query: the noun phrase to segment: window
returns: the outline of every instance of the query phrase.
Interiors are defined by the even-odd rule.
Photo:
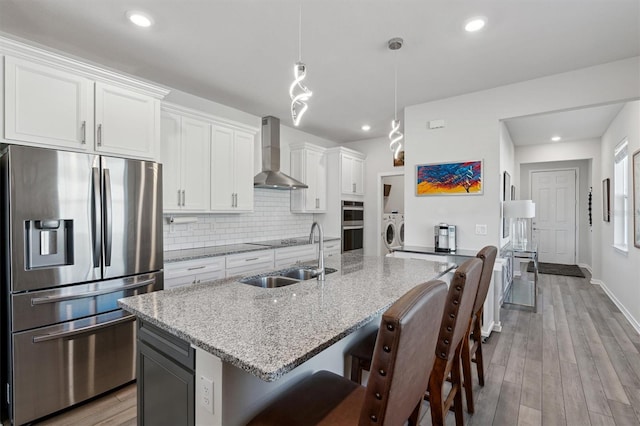
[[[629,221],[628,202],[628,144],[626,139],[616,146],[614,153],[614,201],[613,210],[614,232],[614,247],[624,251],[628,251],[628,225]]]

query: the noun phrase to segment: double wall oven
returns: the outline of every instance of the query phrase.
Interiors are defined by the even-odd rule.
[[[0,217],[2,240],[0,247],[0,268],[2,323],[2,416],[15,424],[25,424],[119,386],[135,379],[135,317],[118,308],[117,298],[163,289],[162,220],[162,167],[157,163],[17,146],[5,146],[0,153]]]
[[[359,201],[342,201],[342,219],[341,223],[342,235],[342,252],[361,249],[363,248],[364,222],[364,203]]]

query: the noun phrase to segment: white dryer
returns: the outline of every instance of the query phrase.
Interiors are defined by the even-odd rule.
[[[386,249],[390,251],[393,248],[397,247],[398,245],[396,226],[397,218],[397,214],[389,213],[384,213],[382,219],[382,238]]]
[[[397,245],[399,246],[403,246],[404,244],[404,214],[398,214],[396,217],[396,230],[397,238],[396,236]]]

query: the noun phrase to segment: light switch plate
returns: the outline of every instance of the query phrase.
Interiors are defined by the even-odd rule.
[[[476,224],[475,227],[476,225],[475,231],[476,235],[487,235],[487,225],[485,224]]]

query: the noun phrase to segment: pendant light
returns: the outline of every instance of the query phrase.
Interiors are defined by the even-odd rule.
[[[291,102],[291,114],[294,126],[298,126],[302,117],[308,108],[307,102],[312,95],[312,92],[304,85],[303,81],[306,76],[306,65],[301,60],[301,31],[302,7],[300,4],[299,21],[299,43],[298,60],[294,65],[294,80],[290,86],[289,91]]]
[[[391,151],[394,152],[394,159],[398,160],[402,145],[403,134],[400,130],[400,121],[397,116],[397,53],[396,55],[395,61],[394,84],[394,118],[391,124],[391,130],[389,134],[389,139],[390,141],[389,146]],[[398,37],[388,40],[388,46],[390,50],[395,51],[399,50],[403,44],[403,39]]]

